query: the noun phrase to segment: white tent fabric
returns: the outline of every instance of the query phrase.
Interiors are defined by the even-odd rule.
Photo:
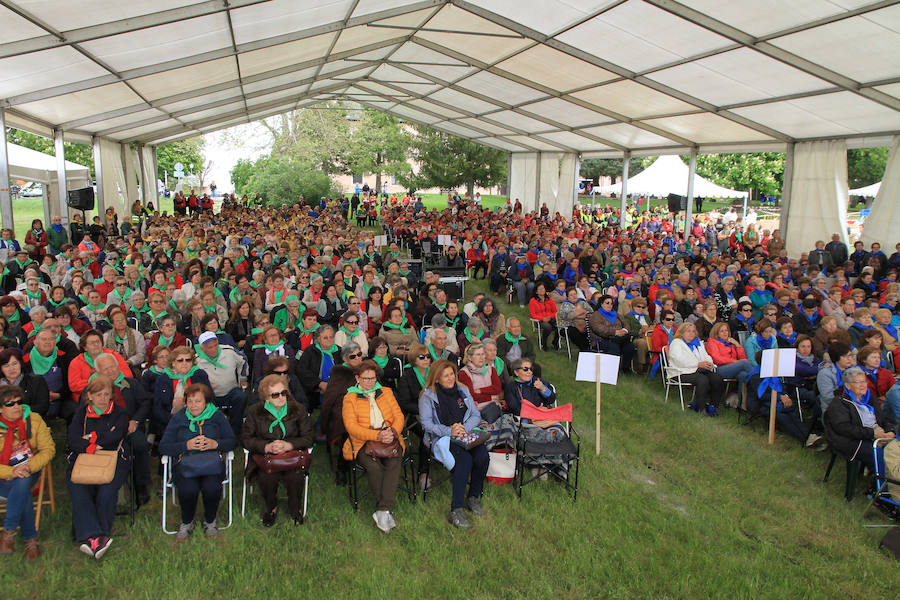
[[[120,144],[101,138],[100,143],[100,158],[102,165],[103,207],[98,206],[98,213],[111,207],[115,209],[118,215],[125,215],[125,207],[130,206],[125,195],[127,188],[125,170],[122,159],[122,148]]]
[[[158,203],[158,195],[157,174],[155,170],[153,148],[146,146],[142,146],[140,150],[140,164],[142,173],[141,178],[142,200],[145,204],[151,202],[156,206]]]
[[[551,217],[556,211],[566,218],[570,218],[576,199],[578,172],[578,156],[569,152],[562,155],[559,167],[559,190],[557,200],[556,208],[551,210]]]
[[[881,244],[883,249],[887,250],[898,241],[898,231],[900,231],[900,136],[895,136],[888,159],[884,177],[880,184],[880,188],[872,205],[870,213],[863,223],[863,229],[861,238],[867,248],[873,241]]]
[[[540,153],[540,173],[539,196],[536,200],[536,204],[535,208],[540,208],[541,204],[546,203],[551,215],[557,210],[557,203],[559,198],[560,184],[560,161],[562,157],[562,153],[546,152]]]
[[[683,162],[679,156],[671,155],[661,156],[646,169],[627,180],[627,189],[629,194],[647,195],[651,196],[664,197],[671,193],[686,196],[690,171],[688,166]],[[717,185],[696,174],[694,174],[694,197],[743,198],[747,197],[747,192],[731,190]],[[600,193],[605,194],[615,193],[621,195],[621,182],[607,186],[603,186],[599,188]]]
[[[790,206],[790,217],[787,221],[787,231],[783,232],[788,256],[796,257],[814,248],[817,240],[826,239],[833,233],[839,233],[843,242],[847,244],[846,217],[848,198],[846,141],[840,140],[827,140],[825,141],[798,143],[794,150],[794,166],[791,189]]]
[[[866,186],[860,188],[852,189],[848,192],[850,196],[875,197],[879,192],[880,187],[882,182],[876,182],[876,183]]]
[[[56,157],[11,143],[7,143],[7,149],[9,160],[9,175],[11,180],[22,180],[42,183],[46,187],[56,183],[58,179]],[[66,178],[69,189],[84,187],[90,183],[90,175],[89,168],[66,160]]]
[[[686,154],[692,147],[704,152],[784,150],[790,142],[848,137],[861,146],[883,145],[900,127],[900,60],[900,5],[878,0],[813,1],[795,2],[725,2],[710,0],[517,0],[330,0],[326,3],[283,0],[76,2],[69,0],[4,0],[0,5],[0,23],[9,24],[0,38],[0,102],[10,126],[49,136],[58,128],[72,141],[88,142],[91,136],[156,145],[285,112],[328,99],[348,99],[511,152],[581,152],[591,156]]]
[[[538,153],[516,153],[512,155],[509,174],[510,188],[509,196],[513,203],[518,199],[524,207],[531,207],[535,205],[539,184],[537,179],[538,173]]]

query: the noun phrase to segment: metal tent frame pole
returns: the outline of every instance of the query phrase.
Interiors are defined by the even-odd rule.
[[[684,239],[687,240],[690,233],[692,218],[694,194],[694,181],[696,173],[696,167],[698,152],[697,146],[695,146],[691,148],[689,168],[689,177],[687,194],[685,218]]]
[[[6,122],[4,109],[0,107],[0,213],[2,213],[0,220],[3,228],[13,228],[13,212],[9,184],[9,170],[7,144],[6,129]]]

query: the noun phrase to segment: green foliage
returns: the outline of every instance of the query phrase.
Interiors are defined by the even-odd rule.
[[[406,182],[410,188],[422,188],[437,187],[448,191],[465,185],[468,195],[473,195],[475,186],[489,187],[504,183],[507,178],[507,153],[487,146],[426,127],[419,127],[412,145],[412,156],[419,164],[418,173]]]
[[[234,186],[235,191],[238,195],[255,193],[250,186],[250,181],[254,171],[254,163],[248,159],[240,158],[231,171],[231,181]]]
[[[857,149],[848,150],[848,181],[850,189],[862,187],[881,181],[884,175],[890,148],[884,147],[879,148]]]
[[[169,143],[158,147],[157,152],[158,179],[165,180],[164,173],[168,172],[169,180],[173,177],[175,163],[181,162],[186,174],[193,163],[193,172],[199,174],[203,170],[205,162],[204,152],[204,137],[194,137]],[[174,182],[169,185],[174,188]]]
[[[621,177],[623,168],[623,159],[586,159],[581,162],[580,169],[580,176],[592,179],[595,183],[602,177],[610,177],[615,181],[617,177]],[[641,158],[631,158],[629,166],[629,177],[632,177],[639,173],[646,168]]]
[[[270,205],[294,204],[302,194],[307,203],[316,203],[322,197],[334,196],[337,192],[329,176],[310,163],[292,157],[273,154],[272,156],[259,158],[253,166],[251,175],[244,190],[261,193],[265,202]]]
[[[6,134],[8,142],[50,155],[55,155],[55,147],[52,139],[37,135],[24,131],[7,127]],[[79,144],[74,144],[66,142],[64,146],[66,160],[89,168],[92,178],[94,175],[93,153],[91,145]]]
[[[729,154],[719,154],[699,155],[697,161],[697,173],[716,184],[731,189],[744,191],[753,189],[762,194],[780,194],[782,187],[785,153],[769,153]]]
[[[273,137],[272,153],[315,164],[327,174],[349,173],[346,166],[349,154],[353,146],[354,121],[346,118],[352,109],[342,102],[329,102],[286,113],[260,123],[267,128]]]
[[[359,120],[355,122],[352,133],[352,141],[345,156],[344,166],[348,172],[360,175],[368,173],[376,173],[376,189],[381,189],[381,175],[386,174],[402,180],[407,179],[413,171],[407,159],[412,139],[411,135],[404,129],[399,119],[386,113],[367,108],[361,111]]]

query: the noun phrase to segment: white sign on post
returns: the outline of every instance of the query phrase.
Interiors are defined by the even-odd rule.
[[[770,349],[762,351],[762,358],[760,364],[760,375],[762,378],[773,377],[791,377],[795,375],[796,361],[796,349],[790,348],[782,349]]]
[[[375,236],[375,245],[379,247],[388,245],[387,240],[387,236],[385,235],[381,235],[379,236]]]
[[[452,244],[451,240],[451,236],[447,235],[438,235],[438,245],[445,247],[450,245]]]
[[[614,355],[580,352],[578,357],[578,361],[575,380],[578,381],[597,382],[597,360],[598,356],[600,360],[600,383],[612,385],[616,385],[619,370],[620,360],[620,356]]]

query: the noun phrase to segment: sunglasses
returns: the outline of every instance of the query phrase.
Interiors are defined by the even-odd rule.
[[[665,317],[664,322],[674,322],[674,318],[666,318]]]
[[[424,354],[418,354],[416,358],[420,360],[429,360],[431,359],[430,355]]]
[[[354,353],[347,356],[348,359],[354,359],[359,358],[363,355],[360,353]]]
[[[9,401],[3,403],[3,407],[10,408],[17,405],[22,405],[24,404],[24,400],[20,399],[19,400],[15,400]]]
[[[286,390],[282,390],[278,392],[271,392],[268,396],[272,399],[276,399],[280,397],[284,397],[287,398],[289,392]]]
[[[356,325],[360,322],[357,320],[348,320],[343,323],[347,324],[352,325]]]
[[[741,309],[741,312],[752,312],[752,308],[746,307]]]
[[[288,371],[284,370],[285,371],[272,371],[272,374],[280,375],[284,375],[288,374]]]
[[[192,358],[186,357],[181,357],[183,358],[178,358],[174,361],[180,363],[188,362],[192,362],[193,360]]]
[[[518,370],[527,372],[531,372],[532,371],[532,367],[528,366],[523,366],[518,369]]]

